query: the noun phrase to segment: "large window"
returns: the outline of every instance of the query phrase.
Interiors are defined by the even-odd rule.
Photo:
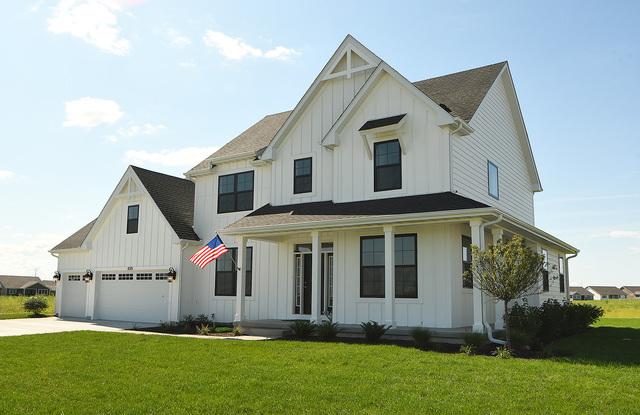
[[[542,276],[543,280],[543,291],[548,293],[549,289],[549,271],[548,252],[546,249],[542,249],[542,255],[544,259],[543,266]]]
[[[307,193],[312,191],[312,158],[307,158],[299,159],[294,161],[294,194]]]
[[[138,232],[139,214],[139,205],[128,206],[127,217],[127,231],[126,229],[127,234],[133,234]]]
[[[361,258],[360,293],[360,297],[365,298],[384,298],[385,294],[385,285],[384,281],[385,273],[384,266],[385,262],[384,241],[384,236],[377,236],[373,237],[361,237]]]
[[[564,258],[559,256],[558,260],[559,278],[560,288],[560,292],[563,293],[565,292],[565,279],[564,262]]]
[[[463,288],[473,288],[473,277],[471,272],[472,258],[472,252],[471,247],[472,241],[470,237],[466,236],[462,236],[462,284]]]
[[[361,260],[360,293],[361,298],[385,298],[385,245],[384,236],[361,237]],[[415,234],[408,235],[396,235],[394,242],[395,268],[395,298],[418,298],[417,275],[417,239]]]
[[[488,161],[488,194],[496,199],[499,199],[499,176],[498,167],[490,161]]]
[[[235,296],[237,291],[237,268],[235,265],[237,262],[237,248],[229,248],[228,252],[219,257],[216,261],[215,292],[215,296]],[[245,286],[245,296],[252,296],[252,247],[247,247],[245,258],[246,273]]]
[[[398,140],[391,140],[389,141],[379,142],[374,144],[374,191],[382,191],[402,188],[401,150],[400,145]]]
[[[417,257],[416,234],[409,235],[399,235],[395,236],[395,298],[418,298],[417,273]]]
[[[222,213],[251,210],[253,209],[253,183],[254,175],[253,171],[245,172],[221,176],[219,177],[218,190],[218,213]]]

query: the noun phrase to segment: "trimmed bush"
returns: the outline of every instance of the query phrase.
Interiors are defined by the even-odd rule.
[[[318,334],[318,338],[325,340],[332,340],[336,338],[339,331],[338,324],[330,321],[325,321],[318,325],[316,329]]]
[[[382,324],[382,325],[374,321],[370,321],[368,322],[362,322],[360,325],[362,329],[366,339],[368,342],[373,343],[378,342],[380,339],[386,332],[391,326],[386,326]]]
[[[290,329],[293,337],[297,339],[306,339],[310,337],[316,329],[316,325],[312,322],[305,320],[296,320],[290,325]]]
[[[425,350],[429,348],[431,344],[431,339],[432,335],[431,331],[425,328],[416,327],[412,329],[410,333],[413,338],[415,344],[419,349]]]
[[[201,325],[206,325],[210,324],[210,321],[207,315],[203,314],[199,314],[195,319],[195,323]]]
[[[23,306],[24,310],[33,314],[34,315],[41,315],[48,307],[48,302],[46,298],[42,297],[28,297],[24,302]]]
[[[466,333],[464,336],[464,344],[467,346],[471,346],[474,351],[475,351],[487,343],[487,336],[483,333],[478,333],[472,332],[474,333]]]

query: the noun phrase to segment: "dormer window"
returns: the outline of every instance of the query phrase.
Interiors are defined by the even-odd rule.
[[[218,186],[218,213],[222,213],[252,210],[253,206],[254,175],[253,171],[220,176]]]
[[[499,179],[498,168],[495,164],[488,160],[488,191],[489,195],[496,199],[499,199]]]
[[[308,158],[298,159],[294,161],[294,194],[307,193],[312,192],[312,158],[310,157]]]
[[[374,191],[382,191],[398,189],[402,188],[401,150],[399,139],[379,142],[374,144]]]
[[[128,206],[127,217],[127,227],[126,234],[133,234],[138,233],[139,213],[139,205],[132,205]]]

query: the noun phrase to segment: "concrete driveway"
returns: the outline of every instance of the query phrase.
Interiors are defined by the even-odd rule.
[[[117,332],[134,328],[143,328],[155,326],[154,324],[89,320],[78,320],[62,319],[55,317],[50,317],[46,318],[34,318],[16,319],[0,320],[0,337],[5,336],[11,336],[78,331],[94,331]]]

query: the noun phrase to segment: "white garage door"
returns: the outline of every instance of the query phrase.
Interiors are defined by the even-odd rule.
[[[122,321],[143,322],[159,322],[168,320],[169,292],[170,284],[166,280],[166,271],[122,271],[118,272],[110,272],[98,273],[96,282],[95,305],[95,319]]]
[[[86,297],[87,283],[83,282],[80,274],[63,275],[61,307],[60,317],[86,318]]]

